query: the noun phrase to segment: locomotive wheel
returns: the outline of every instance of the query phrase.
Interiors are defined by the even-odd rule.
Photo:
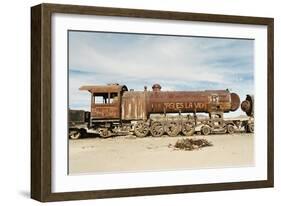
[[[165,126],[165,132],[170,136],[177,136],[179,133],[181,129],[180,126],[179,122],[175,121],[168,121],[166,125]]]
[[[148,135],[149,131],[149,127],[145,122],[141,121],[140,121],[136,123],[134,128],[134,132],[136,135],[136,136],[140,137],[144,137]]]
[[[81,136],[81,134],[79,130],[72,130],[74,131],[70,131],[69,135],[70,139],[79,139]]]
[[[235,129],[233,125],[229,124],[227,126],[227,133],[232,134],[235,132]]]
[[[212,132],[211,131],[209,126],[202,126],[201,129],[201,133],[204,135],[208,135]]]
[[[100,129],[100,133],[99,131],[101,137],[104,138],[110,137],[111,136],[111,132],[106,128]]]
[[[151,135],[155,137],[159,137],[163,135],[165,131],[164,128],[163,123],[159,122],[160,121],[157,121],[153,122],[150,129]]]
[[[247,131],[250,133],[254,133],[254,124],[248,124],[247,127]]]
[[[192,122],[183,122],[182,126],[182,130],[181,130],[184,135],[187,136],[192,136],[194,134],[195,130],[193,127],[194,125],[193,126]]]

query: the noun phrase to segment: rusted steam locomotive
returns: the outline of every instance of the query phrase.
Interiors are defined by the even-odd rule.
[[[253,96],[247,96],[246,100],[242,102],[241,107],[248,117],[243,119],[224,119],[224,113],[236,111],[240,105],[240,98],[236,93],[232,93],[227,90],[186,91],[161,91],[161,86],[157,84],[152,85],[152,91],[148,91],[146,86],[143,91],[137,91],[129,90],[125,85],[113,84],[106,85],[88,86],[83,86],[79,89],[91,92],[91,112],[76,110],[69,110],[69,134],[70,138],[75,139],[79,138],[84,132],[97,133],[102,137],[107,137],[115,135],[124,135],[132,132],[139,137],[144,137],[150,134],[153,136],[158,137],[166,133],[170,136],[175,136],[181,133],[187,136],[193,135],[194,132],[201,132],[204,136],[213,133],[231,133],[243,129],[247,132],[254,132],[253,108],[254,102]],[[201,115],[203,113],[209,114],[207,116]]]

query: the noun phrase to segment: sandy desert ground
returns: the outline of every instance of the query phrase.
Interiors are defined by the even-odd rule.
[[[227,134],[223,134],[204,136],[197,135],[192,137],[198,139],[203,138],[212,142],[213,146],[191,151],[175,150],[170,144],[174,145],[178,139],[187,138],[182,136],[174,137],[163,136],[158,138],[154,137],[138,138],[134,136],[121,136],[105,139],[97,138],[87,138],[69,141],[69,174],[88,173],[97,173],[120,172],[151,171],[187,169],[213,168],[222,167],[233,167],[254,166],[254,134],[239,133],[231,135]]]

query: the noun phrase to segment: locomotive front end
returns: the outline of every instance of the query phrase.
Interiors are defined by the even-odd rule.
[[[246,99],[241,103],[241,108],[247,115],[248,116],[253,116],[254,114],[254,96],[252,95],[246,95]]]

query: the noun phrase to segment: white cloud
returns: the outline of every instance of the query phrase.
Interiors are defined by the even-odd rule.
[[[222,89],[230,88],[244,99],[245,93],[253,93],[253,41],[247,40],[239,40],[227,39],[175,37],[119,34],[83,32],[70,32],[69,59],[70,78],[69,83],[69,98],[70,106],[77,107],[89,108],[89,95],[82,92],[77,89],[82,85],[89,84],[103,84],[115,82],[125,84],[138,90],[142,90],[144,85],[147,85],[149,89],[153,83],[161,83],[163,89],[173,91],[173,90]]]
[[[70,68],[78,68],[82,71],[90,72],[94,71],[98,73],[111,74],[121,74],[130,78],[135,77],[143,78],[149,76],[152,78],[165,79],[170,79],[199,81],[221,82],[226,81],[222,73],[217,73],[215,68],[205,63],[205,61],[211,58],[215,55],[218,57],[222,54],[218,51],[214,50],[211,52],[203,52],[208,48],[204,45],[199,48],[200,44],[196,44],[191,40],[187,40],[180,38],[180,42],[173,37],[172,39],[165,39],[165,37],[158,37],[161,39],[156,39],[151,37],[139,42],[126,45],[125,48],[119,48],[113,45],[111,48],[101,49],[96,49],[95,42],[81,42],[80,44],[76,44],[70,51]],[[111,41],[117,41],[116,39]],[[239,52],[235,52],[234,55]]]

